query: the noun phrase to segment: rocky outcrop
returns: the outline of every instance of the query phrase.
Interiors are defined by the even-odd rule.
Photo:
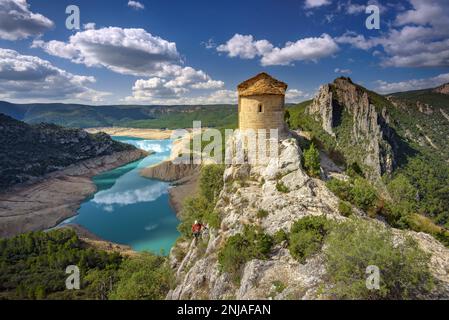
[[[433,92],[437,93],[446,94],[444,95],[449,95],[449,83],[445,84],[441,86],[434,89]]]
[[[50,124],[28,125],[0,113],[0,177],[0,192],[14,185],[38,178],[48,173],[60,170],[88,159],[111,155],[117,152],[135,150],[135,147],[112,140],[109,136],[103,133],[92,135],[82,130],[65,128]]]
[[[332,219],[342,219],[337,210],[338,200],[325,186],[322,181],[310,178],[301,168],[301,152],[295,139],[286,139],[280,145],[280,153],[279,162],[274,159],[265,165],[233,165],[228,167],[224,174],[225,186],[215,209],[220,212],[223,218],[220,229],[211,231],[206,249],[191,244],[182,260],[176,262],[176,247],[172,250],[171,261],[176,270],[178,286],[168,294],[168,299],[225,299],[229,298],[246,299],[265,299],[272,295],[277,298],[312,298],[316,296],[320,281],[324,271],[320,256],[315,257],[303,265],[294,260],[283,246],[277,246],[269,260],[255,260],[248,262],[244,269],[240,286],[234,286],[227,273],[221,273],[218,264],[218,252],[227,238],[241,231],[245,225],[256,223],[262,227],[265,232],[272,235],[281,229],[288,231],[293,223],[302,217],[310,215],[324,215]],[[276,280],[288,285],[281,293],[277,293],[272,287]],[[280,180],[289,189],[288,193],[277,192],[276,185]],[[268,216],[262,219],[256,217],[259,209],[269,212]],[[246,183],[241,185],[243,179]]]
[[[0,193],[0,237],[9,237],[26,232],[44,230],[53,227],[64,220],[75,215],[82,202],[97,190],[91,178],[101,173],[137,160],[148,155],[144,150],[133,149],[83,161],[58,171],[50,173],[17,186],[11,188],[6,192]]]
[[[218,254],[228,238],[242,231],[245,225],[257,225],[266,233],[273,235],[280,230],[289,231],[293,223],[302,217],[311,216],[325,216],[329,219],[342,221],[346,219],[339,214],[338,209],[339,200],[328,190],[323,182],[309,177],[301,167],[301,151],[295,139],[287,139],[280,142],[280,157],[262,165],[241,165],[233,161],[233,165],[228,166],[224,174],[225,185],[215,208],[223,217],[221,225],[217,230],[210,230],[204,246],[186,242],[180,242],[171,250],[170,263],[175,271],[177,286],[167,294],[167,299],[213,299],[217,300],[230,299],[319,299],[326,298],[323,294],[330,285],[326,273],[324,252],[320,252],[301,263],[293,258],[284,243],[276,245],[272,250],[268,259],[262,260],[256,259],[249,261],[244,265],[239,284],[235,284],[228,273],[220,271]],[[423,250],[431,254],[430,269],[437,282],[437,288],[427,298],[449,298],[449,250],[436,240],[426,234],[407,231],[393,230],[399,240],[411,235]],[[383,227],[383,223],[367,217],[360,211],[360,218]],[[281,182],[289,191],[284,193],[277,190],[276,185]],[[262,218],[257,216],[258,210],[265,210],[269,214]],[[282,290],[279,290],[278,284],[282,284]]]
[[[163,181],[172,182],[177,181],[198,172],[200,166],[192,164],[175,164],[171,161],[166,161],[159,164],[141,170],[141,175],[147,178],[155,179]]]
[[[363,151],[356,157],[361,159],[350,159],[353,161],[358,160],[362,164],[370,169],[369,176],[374,179],[378,179],[383,173],[391,174],[397,164],[396,154],[398,149],[396,136],[394,130],[389,126],[390,120],[386,106],[375,106],[367,90],[355,84],[348,78],[338,78],[333,83],[322,86],[318,94],[311,105],[307,108],[307,112],[316,120],[321,123],[323,130],[335,138],[338,146],[344,152],[351,148],[358,147]],[[344,117],[350,117],[349,121],[344,121]],[[343,135],[350,141],[343,141]],[[341,136],[337,135],[337,130]]]

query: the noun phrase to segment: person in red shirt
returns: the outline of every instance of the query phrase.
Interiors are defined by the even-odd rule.
[[[200,223],[196,220],[192,226],[192,232],[196,241],[201,235],[201,233],[203,229],[204,228],[206,227],[204,225]]]

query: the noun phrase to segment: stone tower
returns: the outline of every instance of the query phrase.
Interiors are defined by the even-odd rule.
[[[242,83],[238,86],[239,102],[238,110],[239,114],[239,129],[242,131],[249,129],[257,130],[262,129],[279,129],[279,136],[283,136],[287,132],[284,117],[284,112],[285,94],[288,87],[286,83],[277,80],[266,73],[261,73],[256,76]]]

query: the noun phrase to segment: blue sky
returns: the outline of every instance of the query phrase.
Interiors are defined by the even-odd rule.
[[[356,82],[382,93],[433,87],[449,81],[449,1],[443,0],[364,1],[348,0],[318,0],[196,1],[61,0],[55,1],[33,0],[0,0],[0,99],[16,102],[77,102],[89,104],[184,104],[227,103],[236,101],[235,87],[242,81],[264,70],[289,84],[288,101],[299,101],[311,98],[322,84],[329,82],[341,75],[349,76]],[[81,30],[68,30],[65,25],[67,5],[76,5],[80,8]],[[380,11],[380,30],[368,30],[365,25],[367,5],[376,5]]]

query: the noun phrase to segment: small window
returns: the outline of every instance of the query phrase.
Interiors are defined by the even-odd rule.
[[[260,104],[258,106],[258,113],[263,113],[263,106],[264,105]]]

